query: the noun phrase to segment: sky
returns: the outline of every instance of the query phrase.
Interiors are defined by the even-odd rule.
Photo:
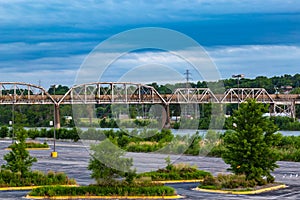
[[[138,28],[149,27],[165,28],[179,32],[193,39],[202,46],[217,68],[221,79],[229,78],[234,74],[244,74],[248,78],[253,78],[257,76],[264,76],[268,77],[299,73],[300,65],[300,1],[296,0],[190,0],[176,0],[172,1],[162,0],[129,1],[63,0],[42,1],[38,0],[0,0],[0,81],[15,81],[39,84],[46,88],[53,84],[59,84],[71,86],[75,83],[79,72],[89,53],[93,51],[95,47],[111,37],[122,32]],[[104,80],[109,81],[121,80],[119,75],[132,73],[135,77],[139,65],[145,70],[143,80],[147,77],[148,82],[165,79],[168,83],[167,77],[158,78],[160,74],[171,75],[163,70],[161,66],[173,67],[177,74],[176,80],[184,81],[184,71],[190,69],[192,81],[203,80],[203,77],[197,75],[189,64],[169,52],[149,50],[128,53],[112,63]],[[187,49],[178,49],[179,53]],[[142,81],[138,79],[132,79],[132,81]]]

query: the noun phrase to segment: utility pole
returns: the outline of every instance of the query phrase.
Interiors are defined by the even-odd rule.
[[[52,87],[54,91],[54,95],[53,96],[55,101],[54,104],[54,135],[53,139],[54,147],[53,152],[51,152],[51,157],[56,158],[58,154],[56,151],[56,128],[58,128],[57,125],[57,121],[59,120],[58,117],[59,116],[58,113],[58,109],[55,98],[55,90],[58,85],[51,85],[51,87]]]
[[[243,78],[244,78],[244,74],[238,74],[236,75],[232,75],[232,78],[236,78],[237,79],[238,87],[238,108],[239,110],[240,100],[240,79]]]

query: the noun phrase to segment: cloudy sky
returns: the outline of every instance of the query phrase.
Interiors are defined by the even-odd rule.
[[[214,0],[134,1],[63,0],[42,1],[36,0],[0,0],[0,71],[1,81],[20,81],[36,84],[40,81],[42,86],[47,87],[51,84],[61,84],[71,86],[76,82],[77,73],[88,55],[97,45],[118,33],[136,28],[149,27],[159,27],[178,31],[193,39],[202,45],[217,67],[221,78],[227,78],[234,74],[243,73],[246,77],[251,78],[261,75],[270,77],[275,75],[292,74],[298,73],[300,68],[300,1],[296,0]],[[112,64],[111,72],[105,79],[114,81],[114,74],[128,73],[129,67],[135,68],[141,66],[149,71],[147,75],[154,78],[160,73],[159,67],[151,65],[154,64],[174,67],[179,74],[183,74],[190,66],[177,57],[167,52],[147,50],[129,53]],[[197,75],[191,75],[194,81],[201,80]],[[121,71],[124,67],[128,70]]]

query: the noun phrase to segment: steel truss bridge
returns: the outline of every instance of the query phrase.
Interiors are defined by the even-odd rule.
[[[300,103],[300,95],[284,94],[270,94],[263,88],[231,88],[227,90],[222,94],[215,94],[208,88],[178,88],[171,94],[160,94],[152,87],[144,84],[127,82],[101,82],[85,83],[71,87],[68,92],[63,95],[51,95],[42,87],[28,83],[16,82],[0,82],[0,104],[17,105],[31,105],[35,104],[44,105],[54,105],[55,111],[56,127],[60,128],[59,106],[63,104],[81,105],[112,104],[159,104],[165,107],[167,113],[169,114],[169,104],[203,104],[207,103],[228,104],[239,104],[250,98],[256,99],[258,102],[270,104],[270,114],[284,114],[289,116],[295,118],[295,105]],[[170,116],[167,116],[169,123]]]

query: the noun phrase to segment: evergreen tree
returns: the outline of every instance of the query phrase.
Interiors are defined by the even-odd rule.
[[[33,157],[31,157],[29,153],[26,149],[26,143],[25,145],[27,135],[26,130],[19,128],[17,128],[16,132],[15,130],[16,136],[16,141],[14,145],[12,145],[12,149],[8,154],[4,155],[4,160],[7,162],[6,165],[2,165],[2,168],[10,170],[15,173],[17,172],[21,173],[21,176],[24,177],[26,176],[29,171],[30,173],[30,169],[33,163],[37,161],[37,159]]]
[[[232,128],[234,131],[226,134],[224,138],[224,143],[226,150],[222,156],[222,157],[226,163],[231,165],[230,169],[236,174],[245,174],[248,180],[255,180],[260,184],[264,183],[263,177],[267,177],[267,182],[273,182],[274,178],[271,176],[270,172],[277,168],[276,162],[279,158],[279,155],[271,148],[279,142],[280,134],[274,134],[278,129],[270,119],[266,117],[263,117],[263,113],[268,112],[267,106],[259,103],[252,99],[250,99],[246,102],[241,104],[239,109],[234,112],[232,119],[233,124]]]

